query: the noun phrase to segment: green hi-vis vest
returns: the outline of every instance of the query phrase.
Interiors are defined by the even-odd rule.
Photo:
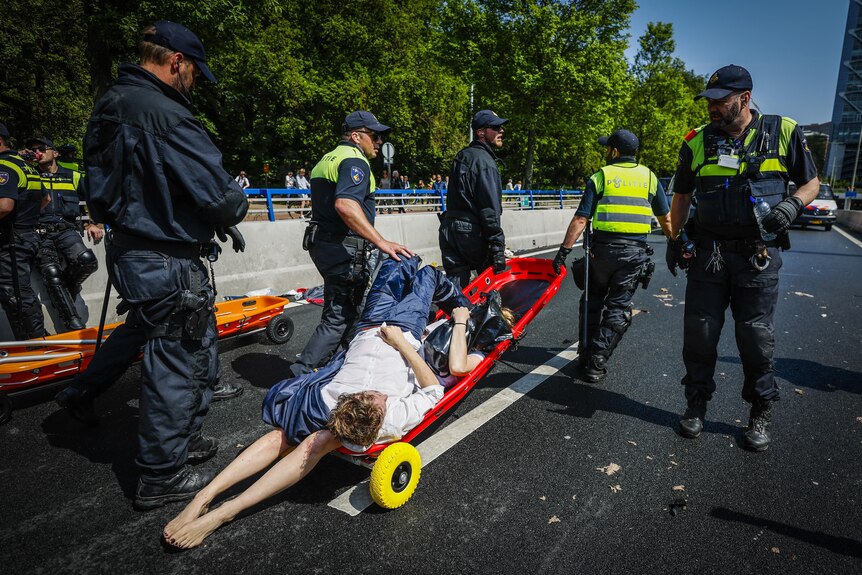
[[[657,181],[649,168],[635,163],[623,162],[604,167],[591,177],[599,194],[593,224],[593,230],[625,234],[649,234],[651,230],[652,209],[649,199],[656,194]]]
[[[696,222],[708,235],[721,238],[760,237],[753,211],[751,198],[764,199],[772,208],[787,195],[787,182],[789,178],[785,162],[792,134],[797,124],[792,119],[774,115],[759,116],[755,127],[747,131],[740,150],[728,152],[727,148],[722,150],[722,140],[709,124],[693,131],[684,138],[692,153],[691,171],[695,176]]]
[[[337,183],[339,172],[339,167],[342,161],[349,158],[358,158],[362,160],[368,168],[368,175],[370,179],[370,193],[374,194],[376,187],[376,180],[371,170],[370,165],[361,150],[353,146],[339,145],[335,149],[328,153],[316,164],[311,173],[311,179],[318,178],[326,179],[334,184]]]

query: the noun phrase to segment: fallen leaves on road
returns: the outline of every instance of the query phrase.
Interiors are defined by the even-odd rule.
[[[609,476],[610,476],[621,470],[621,466],[615,463],[611,463],[604,467],[600,467],[595,469],[604,473]]]
[[[616,485],[610,486],[610,488],[613,493],[617,493],[621,491],[622,490],[621,485],[617,484]]]
[[[675,491],[685,491],[685,486],[683,485],[677,485],[672,488]]]
[[[544,501],[546,501],[546,496],[543,495],[539,497],[539,500]]]
[[[548,524],[557,523],[561,521],[556,515],[554,515],[548,520]]]
[[[780,549],[777,547],[772,547],[771,550],[774,554],[780,554]]]
[[[810,294],[802,292],[796,291],[791,293],[798,296],[805,297],[813,298],[814,296]]]
[[[804,393],[804,391],[803,390],[798,388],[794,388],[794,393],[796,393],[798,395],[803,395]]]
[[[861,423],[862,423],[862,416],[858,417],[857,416],[856,420]]]
[[[669,291],[669,289],[667,288],[662,287],[661,289],[660,287],[660,292],[663,293],[668,293]]]

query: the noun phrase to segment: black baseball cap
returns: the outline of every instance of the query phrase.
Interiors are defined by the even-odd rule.
[[[623,155],[630,155],[635,153],[639,146],[639,140],[635,134],[628,130],[624,129],[619,129],[609,136],[600,137],[597,142],[603,146],[608,146],[616,149]]]
[[[747,70],[741,66],[730,64],[719,69],[711,75],[706,85],[706,89],[695,97],[695,101],[701,98],[707,98],[717,100],[722,99],[735,92],[748,91],[752,90],[753,86],[752,78]]]
[[[46,146],[52,149],[56,149],[52,140],[42,137],[44,138],[31,138],[26,142],[25,146],[28,148],[32,148],[34,144],[41,144]]]
[[[182,54],[195,62],[201,73],[207,80],[213,83],[217,80],[206,63],[206,54],[202,43],[196,35],[184,26],[170,21],[161,20],[154,23],[156,33],[144,35],[144,41],[151,42]]]
[[[342,126],[342,132],[347,132],[361,128],[366,128],[376,133],[384,134],[390,132],[392,128],[381,123],[377,119],[373,114],[367,111],[357,110],[347,115]]]
[[[507,122],[509,120],[499,117],[496,113],[491,110],[482,110],[477,112],[471,122],[471,129],[474,131],[486,127],[498,127]]]
[[[4,123],[0,123],[0,137],[7,138],[7,139],[11,137],[11,135],[9,131]]]

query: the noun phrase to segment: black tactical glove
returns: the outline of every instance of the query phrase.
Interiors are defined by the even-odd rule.
[[[567,248],[561,244],[559,249],[554,259],[552,264],[554,271],[556,275],[560,275],[562,269],[565,265],[567,256],[572,252],[572,248]]]
[[[245,246],[245,241],[242,235],[234,225],[227,228],[216,228],[216,234],[220,242],[226,243],[229,235],[232,241],[232,247],[235,252],[244,252]]]
[[[505,256],[503,252],[497,252],[492,255],[492,264],[493,272],[496,274],[502,273],[506,268],[506,260]]]
[[[674,240],[672,239],[667,239],[666,258],[666,264],[671,274],[676,278],[677,274],[676,269],[682,259],[682,240],[678,239]]]
[[[780,202],[763,218],[762,223],[763,229],[767,232],[776,234],[785,232],[791,224],[799,215],[804,206],[803,202],[798,198],[794,196],[790,196]]]

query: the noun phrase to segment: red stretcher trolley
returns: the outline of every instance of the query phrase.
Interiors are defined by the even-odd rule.
[[[499,291],[503,306],[510,308],[515,314],[516,322],[513,328],[513,339],[500,342],[472,372],[447,389],[442,399],[425,416],[422,422],[397,442],[376,444],[363,453],[354,453],[343,447],[335,453],[356,464],[371,468],[370,493],[375,502],[383,508],[392,509],[404,505],[416,490],[421,472],[421,457],[412,443],[419,438],[430,433],[429,429],[458,404],[488,372],[507,349],[524,336],[528,325],[556,294],[566,273],[565,266],[559,276],[554,273],[551,260],[530,258],[514,258],[507,261],[508,269],[497,275],[489,268],[470,283],[464,292],[473,304],[482,301],[485,294],[492,290]]]

